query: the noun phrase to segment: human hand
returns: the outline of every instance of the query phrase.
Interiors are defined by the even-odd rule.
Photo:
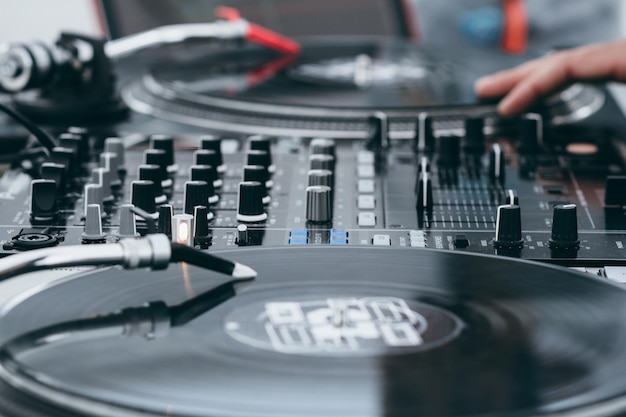
[[[527,62],[519,66],[480,78],[474,85],[475,92],[479,97],[488,98],[504,97],[498,105],[498,112],[503,116],[513,116],[524,111],[537,100],[541,98],[567,82],[588,80],[609,79],[617,81],[626,81],[626,39],[618,41],[586,46],[558,52],[536,59]]]

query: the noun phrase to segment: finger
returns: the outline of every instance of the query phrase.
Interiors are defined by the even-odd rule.
[[[495,73],[481,78],[476,81],[474,87],[475,93],[480,97],[497,97],[502,96],[510,91],[516,84],[536,70],[536,69],[543,62],[543,58],[541,59],[533,60],[511,69]]]

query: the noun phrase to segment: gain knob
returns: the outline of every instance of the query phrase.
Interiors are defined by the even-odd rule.
[[[212,151],[216,153],[216,168],[219,173],[225,172],[228,166],[224,163],[222,149],[222,139],[216,136],[212,135],[204,135],[200,137],[200,149]]]
[[[220,188],[223,184],[223,180],[219,176],[218,170],[215,166],[207,165],[192,165],[190,168],[190,179],[193,181],[205,181],[212,184],[214,188]]]
[[[306,220],[309,222],[320,223],[324,223],[332,221],[332,209],[331,188],[327,186],[309,186],[306,190]]]
[[[553,213],[551,237],[549,241],[550,248],[555,249],[577,249],[580,243],[578,236],[577,206],[574,204],[566,204],[564,205],[558,205],[554,207]]]
[[[178,170],[178,166],[175,164],[174,153],[174,137],[167,135],[153,135],[150,137],[151,147],[152,149],[163,150],[165,153],[165,163],[166,169],[168,173],[174,173]]]
[[[250,150],[263,151],[267,153],[267,168],[270,173],[274,173],[277,167],[272,163],[271,143],[271,139],[268,137],[260,135],[253,135],[248,138],[248,145]]]
[[[267,220],[268,216],[264,209],[263,199],[264,195],[262,183],[256,182],[241,182],[239,185],[239,194],[237,214],[237,220],[246,223],[255,223]]]
[[[185,183],[184,194],[184,202],[183,209],[184,213],[191,214],[193,215],[195,207],[200,206],[208,206],[209,202],[211,185],[204,181],[188,181]],[[209,211],[208,214],[210,216],[209,220],[213,218],[213,213]]]
[[[496,223],[496,235],[493,243],[496,248],[522,248],[523,244],[521,222],[521,211],[519,206],[515,205],[503,205],[498,207]]]
[[[169,188],[173,186],[173,182],[168,173],[167,165],[168,159],[166,152],[164,150],[156,149],[149,149],[144,151],[144,161],[146,165],[157,165],[160,169],[161,186],[164,188]]]
[[[268,175],[269,175],[266,168],[261,166],[244,166],[243,179],[244,182],[249,182],[251,181],[260,183],[264,194],[263,199],[263,204],[268,204],[271,202],[271,198],[268,193],[267,185]]]
[[[158,205],[167,202],[167,197],[164,193],[162,185],[162,178],[161,176],[162,172],[161,168],[157,165],[140,165],[138,168],[138,176],[139,180],[144,180],[153,182],[155,189],[156,196],[155,201]]]
[[[155,219],[158,217],[156,201],[156,189],[155,184],[151,181],[140,180],[131,182],[131,203],[136,207],[151,215]]]

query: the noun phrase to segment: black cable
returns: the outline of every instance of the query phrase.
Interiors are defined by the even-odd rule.
[[[39,143],[44,146],[50,153],[54,147],[58,146],[58,144],[54,138],[50,135],[44,131],[35,124],[22,115],[9,107],[0,102],[0,111],[4,113],[10,117],[30,132],[37,139]]]
[[[200,251],[185,245],[177,243],[172,243],[171,248],[171,262],[176,263],[183,262],[228,275],[232,276],[234,270],[236,265],[231,261],[215,256],[203,251]]]

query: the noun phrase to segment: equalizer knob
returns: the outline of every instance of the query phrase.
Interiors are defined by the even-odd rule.
[[[267,182],[269,173],[268,173],[266,168],[261,166],[244,166],[243,179],[244,182],[259,182],[264,193],[263,202],[264,204],[268,204],[271,202],[271,198],[269,194],[268,195]]]
[[[110,175],[110,187],[117,188],[121,187],[122,183],[121,179],[119,175],[120,172],[119,167],[119,156],[115,153],[108,152],[104,152],[100,154],[100,167],[104,168],[108,170]]]
[[[327,186],[309,186],[306,190],[306,220],[313,223],[330,222],[332,219],[332,207],[331,188]]]
[[[125,155],[125,148],[122,139],[115,137],[110,137],[105,140],[105,144],[104,151],[117,154],[118,158],[118,169],[123,172],[127,171],[126,170],[125,163],[126,162]]]
[[[246,165],[256,165],[265,167],[271,174],[270,168],[272,165],[272,161],[271,156],[268,152],[261,150],[249,150],[246,155]]]
[[[206,150],[210,150],[215,152],[217,156],[216,159],[216,168],[219,173],[225,172],[228,166],[224,163],[222,149],[222,139],[216,136],[212,135],[204,135],[200,137],[200,148]]]
[[[161,168],[157,165],[140,165],[138,168],[138,179],[141,180],[151,181],[154,183],[156,196],[155,201],[158,205],[167,202],[167,196],[164,194],[162,184],[162,178],[161,176],[162,172]]]
[[[467,153],[483,153],[485,149],[485,139],[484,128],[485,122],[483,117],[471,117],[464,120],[465,127],[464,148]]]
[[[137,232],[137,228],[135,215],[132,209],[135,207],[131,204],[125,204],[120,207],[120,223],[117,235],[120,238],[134,238],[139,237],[139,233]]]
[[[264,209],[263,198],[264,194],[262,185],[258,182],[241,182],[239,185],[239,194],[237,214],[237,220],[246,223],[252,223],[267,221],[268,216]]]
[[[193,181],[205,181],[208,183],[212,184],[214,188],[220,188],[223,184],[223,180],[219,176],[218,172],[217,167],[209,165],[192,165],[190,168],[190,179]]]
[[[159,166],[160,170],[161,183],[163,188],[169,188],[173,186],[173,182],[168,173],[167,166],[167,155],[165,151],[157,149],[149,149],[144,151],[144,161],[146,165],[154,165]]]
[[[276,167],[272,161],[271,144],[271,140],[269,137],[260,135],[253,135],[248,138],[248,145],[250,150],[263,151],[267,153],[268,164],[267,168],[270,173],[275,173]]]
[[[460,161],[460,137],[453,135],[446,135],[444,136],[440,136],[437,140],[437,152],[438,160],[441,165],[448,166],[458,166]]]
[[[522,231],[521,224],[521,211],[519,206],[515,205],[503,205],[498,207],[496,223],[496,235],[493,243],[496,248],[519,248],[523,247]]]
[[[178,171],[178,167],[175,163],[174,150],[174,138],[169,135],[152,135],[150,138],[151,148],[164,151],[166,156],[165,161],[166,168],[168,173],[174,173]]]
[[[333,186],[333,172],[329,170],[317,169],[309,170],[308,175],[308,186],[317,186],[319,185],[331,187]]]
[[[184,200],[183,211],[187,214],[194,214],[194,208],[197,206],[208,206],[210,195],[211,185],[204,181],[188,181],[185,183],[184,194]],[[213,213],[209,211],[208,214],[210,216],[209,220],[213,218]]]
[[[578,248],[580,243],[578,236],[577,206],[574,204],[555,205],[553,212],[552,227],[551,237],[549,241],[550,248],[557,249],[569,249]]]
[[[311,140],[309,147],[311,154],[317,154],[330,155],[334,157],[336,156],[336,143],[333,139],[325,138],[315,138]]]
[[[156,196],[157,198],[155,184],[151,181],[140,180],[131,182],[131,202],[134,206],[139,208],[150,214],[156,219],[158,215],[157,213]]]

